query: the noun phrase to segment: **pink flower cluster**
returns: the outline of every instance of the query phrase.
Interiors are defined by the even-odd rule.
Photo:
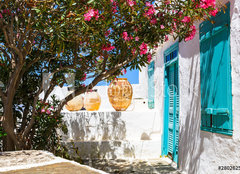
[[[84,20],[86,21],[90,21],[92,17],[96,17],[95,18],[97,21],[99,17],[99,13],[98,10],[93,9],[89,9],[87,13],[85,14],[84,15]]]
[[[84,75],[81,79],[83,81],[85,81],[87,76],[85,72]]]
[[[128,5],[132,7],[132,6],[136,5],[136,2],[132,0],[127,0]]]
[[[122,74],[126,74],[127,72],[126,68],[125,70],[124,68],[121,72]]]
[[[123,32],[122,37],[125,41],[129,40],[128,35],[128,33],[127,32]]]
[[[117,2],[113,0],[110,0],[113,4],[112,10],[114,14],[115,13],[117,12]]]
[[[216,0],[201,0],[201,2],[200,7],[204,9],[209,8],[207,7],[211,7],[215,8],[216,4]]]
[[[143,42],[139,47],[140,49],[140,55],[143,55],[147,53],[147,44]]]
[[[130,35],[129,37],[128,34],[128,33],[124,31],[122,34],[122,38],[126,41],[129,41],[133,39],[134,38]],[[135,40],[140,38],[136,37]]]
[[[146,5],[148,8],[147,12],[146,10],[145,13],[144,15],[149,18],[151,18],[155,13],[155,9],[151,3],[147,2]]]
[[[192,40],[194,37],[196,33],[196,28],[193,24],[190,28],[191,28],[191,32],[189,34],[184,40],[187,41]]]
[[[181,21],[181,22],[188,23],[192,20],[191,19],[189,16],[185,16]]]
[[[113,46],[110,44],[106,45],[103,45],[102,50],[105,51],[110,51],[114,49],[116,47],[114,46]]]
[[[49,115],[52,113],[50,112],[54,110],[54,107],[52,106],[49,108],[43,108],[41,109],[41,113],[45,113]]]
[[[109,35],[111,32],[109,29],[106,33],[105,31],[105,35],[106,37],[109,36]]]
[[[10,16],[11,14],[10,10],[8,9],[3,9],[0,14],[0,19],[3,18],[3,14],[6,14]]]
[[[218,14],[218,9],[217,9],[210,11],[210,15],[215,16],[216,16],[217,12]]]
[[[150,52],[147,56],[147,60],[149,64],[150,63],[152,59],[152,54]]]

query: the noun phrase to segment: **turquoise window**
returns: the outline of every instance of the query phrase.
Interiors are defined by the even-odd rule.
[[[152,61],[148,66],[148,105],[149,109],[153,109],[154,107],[154,98],[155,94],[154,83],[154,61]]]
[[[228,135],[232,135],[233,128],[232,127],[232,109],[231,68],[230,41],[230,2],[225,9],[218,13],[216,17],[211,18],[211,22],[208,20],[200,24],[200,68],[201,90],[201,130],[224,134]]]

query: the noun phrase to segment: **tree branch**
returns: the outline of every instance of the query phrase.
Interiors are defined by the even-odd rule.
[[[11,59],[9,55],[7,54],[6,50],[5,50],[1,47],[0,46],[0,50],[3,52],[7,59],[9,63],[11,63]]]
[[[38,91],[34,98],[34,101],[32,107],[33,107],[32,116],[30,121],[27,127],[24,131],[22,135],[22,138],[25,139],[27,137],[31,130],[34,125],[35,121],[36,107],[39,97],[40,93],[41,94],[43,87],[41,86]]]

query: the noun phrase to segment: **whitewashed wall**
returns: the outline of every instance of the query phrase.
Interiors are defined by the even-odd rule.
[[[200,173],[201,174],[223,173],[227,173],[230,171],[222,171],[218,170],[218,166],[240,166],[240,0],[231,0],[231,55],[232,77],[233,110],[233,137],[219,134],[202,131],[200,130],[201,116],[200,73],[199,32],[192,41],[179,43],[179,70],[180,92],[180,114],[179,119],[180,128],[179,151],[179,168],[187,173],[192,174]],[[160,112],[160,117],[163,121],[163,98],[164,100],[163,91],[164,68],[163,57],[163,52],[174,43],[174,41],[170,41],[160,48],[159,48],[155,58],[156,64],[155,78],[156,100],[156,107]],[[231,173],[240,173],[239,169],[238,171],[231,171]],[[229,1],[225,0],[221,2],[224,4]]]

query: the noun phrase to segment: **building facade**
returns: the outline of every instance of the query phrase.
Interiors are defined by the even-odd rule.
[[[170,158],[178,164],[179,169],[188,173],[208,173],[221,172],[222,166],[229,166],[228,168],[233,170],[234,166],[239,166],[240,156],[239,152],[240,148],[240,109],[239,105],[240,101],[240,35],[240,1],[236,0],[230,1],[221,1],[224,9],[211,19],[215,22],[205,21],[196,24],[198,29],[194,39],[187,42],[181,42],[170,40],[159,48],[153,61],[155,66],[154,75],[155,109],[160,110],[160,117],[162,125],[162,139],[161,154]]]

